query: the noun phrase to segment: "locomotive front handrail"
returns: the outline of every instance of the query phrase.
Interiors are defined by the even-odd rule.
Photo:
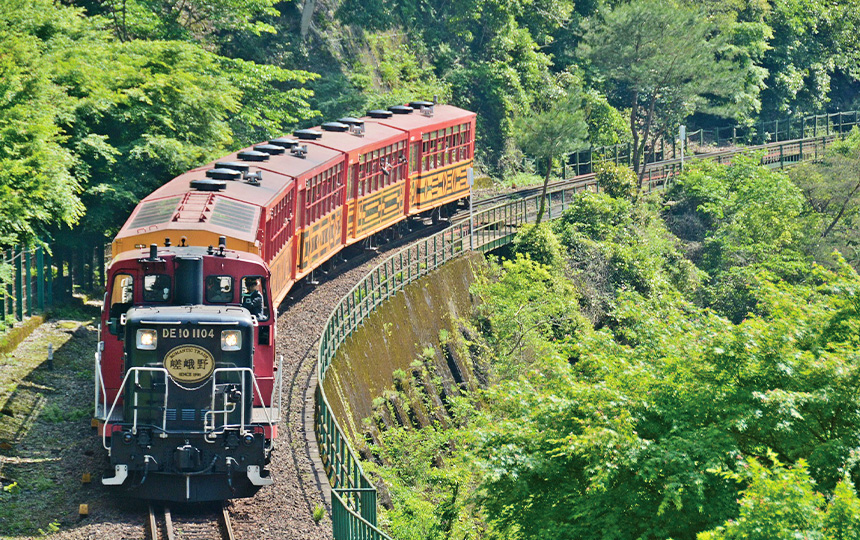
[[[265,403],[263,396],[256,378],[252,369],[247,367],[237,367],[233,368],[216,368],[212,375],[212,386],[211,409],[204,413],[204,430],[207,435],[222,433],[227,429],[238,428],[242,434],[246,431],[246,412],[245,401],[246,377],[240,375],[241,393],[240,420],[239,424],[227,424],[227,415],[235,410],[235,402],[232,410],[216,410],[217,384],[217,376],[222,373],[237,373],[250,375],[251,382],[255,391],[254,396],[259,397],[261,403]],[[265,418],[271,430],[274,430],[274,422],[270,414],[271,402],[269,407],[262,407]],[[215,426],[215,417],[220,414],[224,414],[224,424],[218,427]],[[208,419],[211,414],[212,424],[210,428]],[[274,439],[272,439],[272,448],[274,448]],[[225,397],[225,408],[226,406],[226,395]]]
[[[125,388],[129,378],[133,373],[135,376],[135,385],[139,384],[139,373],[144,372],[163,373],[167,378],[167,370],[164,368],[144,367],[132,367],[126,373],[121,384],[120,388]],[[109,421],[122,394],[118,392],[106,417],[105,429],[102,430],[102,438],[103,446],[108,452],[109,457],[111,450],[107,443],[107,438]],[[167,405],[169,390],[165,383],[164,402],[164,410],[162,416],[162,432],[166,432],[167,412]],[[135,391],[134,402],[134,417],[131,429],[133,434],[137,434],[137,415],[138,393]]]
[[[204,412],[204,421],[203,432],[208,435],[222,433],[227,429],[238,427],[243,434],[246,430],[246,413],[245,400],[241,399],[241,419],[239,424],[229,424],[225,422],[222,426],[215,427],[214,416],[225,411],[215,411],[215,398],[218,374],[228,372],[242,372],[250,375],[255,397],[259,397],[261,403],[266,403],[263,399],[263,395],[252,369],[245,367],[239,368],[216,368],[212,375],[212,405],[210,410]],[[160,431],[164,434],[168,433],[167,424],[167,416],[170,385],[166,383],[170,378],[167,370],[162,367],[132,367],[126,372],[120,387],[125,387],[128,383],[130,378],[134,373],[134,384],[138,386],[140,373],[161,373],[165,378],[163,405]],[[110,447],[107,443],[108,433],[114,429],[107,429],[122,393],[118,392],[113,401],[111,407],[104,418],[105,428],[102,432],[102,444],[110,456]],[[131,424],[131,430],[133,434],[137,434],[138,426],[138,393],[134,391],[133,418]],[[270,430],[274,430],[275,421],[270,413],[271,405],[271,400],[268,407],[261,407]],[[246,386],[246,377],[241,376],[241,390],[244,397]],[[213,414],[212,428],[209,427],[207,418]],[[280,401],[282,392],[281,381],[278,388]],[[271,448],[274,449],[274,441]]]

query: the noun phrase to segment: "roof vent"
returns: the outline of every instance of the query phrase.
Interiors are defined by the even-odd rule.
[[[344,124],[356,126],[354,125],[363,125],[364,121],[360,119],[353,117],[344,117],[339,119],[338,118],[338,122]]]
[[[435,105],[431,104],[428,106],[424,106],[420,107],[420,111],[419,109],[420,114],[426,117],[433,117],[434,115],[435,109]]]
[[[206,176],[210,178],[221,180],[237,180],[242,176],[242,172],[238,170],[226,168],[216,168],[206,171]]]
[[[397,106],[388,107],[390,111],[395,114],[411,114],[414,110],[412,107],[404,105],[395,105]]]
[[[307,155],[308,149],[307,145],[302,145],[300,146],[295,146],[290,149],[290,154],[297,157],[304,159]]]
[[[350,126],[348,124],[337,122],[327,122],[322,124],[322,129],[326,131],[337,132],[346,132]]]
[[[296,139],[285,137],[274,139],[269,141],[269,144],[279,146],[285,148],[290,148],[295,146],[299,143]]]
[[[238,158],[245,161],[252,161],[259,162],[268,160],[270,156],[268,153],[253,150],[251,151],[243,151],[238,153]]]
[[[366,130],[365,126],[362,122],[361,124],[349,125],[349,132],[353,135],[360,137],[363,137],[365,134],[365,130]]]
[[[293,133],[297,138],[304,140],[316,140],[322,138],[322,132],[316,130],[310,129],[301,129],[303,130],[298,130]]]
[[[284,147],[278,145],[266,144],[261,144],[253,147],[255,151],[260,151],[272,155],[279,155],[284,153],[285,151]]]
[[[215,167],[217,169],[229,169],[241,172],[245,172],[249,170],[250,166],[246,164],[237,162],[216,162]]]
[[[413,101],[409,103],[409,106],[413,108],[414,109],[419,110],[424,107],[431,107],[435,104],[434,103],[429,101],[424,101],[418,100],[420,101]]]
[[[262,180],[262,171],[258,171],[254,173],[249,173],[243,174],[243,180],[250,185],[255,186],[259,186]]]
[[[390,111],[378,109],[376,110],[370,110],[366,114],[372,118],[380,119],[384,119],[391,118],[394,114]]]
[[[223,190],[226,188],[226,182],[222,180],[218,180],[209,178],[204,179],[190,180],[190,188],[200,191],[210,191],[215,192]]]

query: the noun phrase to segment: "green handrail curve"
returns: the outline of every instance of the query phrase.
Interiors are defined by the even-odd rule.
[[[540,194],[502,203],[475,213],[471,220],[457,221],[444,230],[396,252],[382,261],[354,286],[332,311],[320,338],[317,367],[318,384],[315,393],[315,429],[322,462],[332,488],[332,517],[335,540],[377,540],[390,538],[376,526],[376,490],[364,473],[356,453],[349,443],[339,423],[332,413],[323,388],[326,373],[339,347],[382,302],[395,295],[408,284],[421,278],[452,259],[470,250],[487,253],[511,242],[520,225],[533,221],[540,198]],[[782,168],[803,161],[816,160],[823,157],[829,144],[844,131],[824,136],[773,143],[758,146],[691,156],[687,161],[709,159],[728,164],[733,156],[753,152],[762,152],[761,165]],[[547,217],[551,220],[560,216],[576,193],[587,190],[600,191],[593,173],[554,184],[547,192]],[[665,188],[682,170],[680,159],[648,164],[641,188],[647,192]]]

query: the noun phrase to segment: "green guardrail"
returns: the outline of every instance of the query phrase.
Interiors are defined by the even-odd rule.
[[[326,373],[340,346],[382,302],[395,295],[408,284],[419,279],[456,257],[470,250],[488,252],[510,243],[520,225],[534,221],[541,195],[533,195],[521,199],[509,201],[475,213],[472,219],[454,223],[448,228],[397,252],[385,259],[356,284],[334,309],[323,330],[318,351],[315,427],[322,462],[332,488],[331,502],[334,536],[336,540],[373,540],[390,538],[376,526],[376,490],[363,472],[360,462],[331,410],[323,388]],[[687,160],[713,159],[721,163],[729,163],[732,157],[741,153],[762,152],[762,165],[773,167],[784,167],[803,161],[819,159],[840,132],[826,136],[768,144],[739,150],[732,150],[694,156]],[[586,190],[600,191],[594,174],[585,174],[556,185],[547,191],[547,218],[552,219],[560,216],[576,193]],[[647,165],[642,191],[651,191],[665,188],[682,170],[682,162],[678,159]]]
[[[10,281],[6,283],[5,289],[0,289],[0,331],[12,326],[37,312],[43,312],[53,305],[53,283],[52,260],[51,255],[41,247],[24,249],[18,246],[2,251],[2,259],[4,264],[11,269]]]
[[[839,136],[848,132],[860,122],[860,111],[849,111],[817,115],[762,122],[747,126],[733,126],[711,129],[702,129],[686,132],[685,145],[691,155],[693,150],[699,152],[710,147],[759,145],[759,146],[783,142]],[[633,149],[629,142],[615,145],[594,147],[566,154],[562,160],[560,173],[562,177],[585,175],[591,173],[595,162],[606,161],[621,165],[632,166]],[[645,156],[646,165],[680,158],[680,146],[676,136],[669,134],[663,134]]]

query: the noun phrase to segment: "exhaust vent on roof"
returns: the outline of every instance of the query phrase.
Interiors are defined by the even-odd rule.
[[[336,122],[326,122],[321,125],[322,129],[326,131],[337,132],[345,132],[349,129],[349,125],[344,123]]]
[[[260,151],[272,155],[279,155],[284,153],[285,149],[279,145],[265,144],[261,144],[253,147],[255,151]]]
[[[322,132],[316,130],[310,129],[301,129],[303,130],[298,130],[293,133],[297,138],[304,140],[316,140],[322,138]]]
[[[413,108],[414,109],[419,110],[424,107],[431,107],[435,104],[434,103],[429,101],[413,101],[409,103],[409,106]]]
[[[279,146],[285,148],[290,148],[295,146],[299,143],[296,139],[285,137],[274,139],[269,141],[269,144]]]
[[[391,118],[393,114],[391,111],[378,109],[376,110],[370,110],[366,114],[372,118],[380,119],[384,119]]]
[[[389,110],[395,114],[411,114],[414,110],[412,107],[404,105],[398,105],[390,107],[389,106]]]
[[[238,180],[242,176],[242,172],[238,170],[227,168],[215,168],[205,172],[207,177],[219,180]]]
[[[250,151],[243,151],[238,153],[238,158],[245,161],[252,161],[259,162],[268,160],[270,156],[268,153],[267,153],[254,150]]]
[[[223,190],[226,188],[226,182],[222,180],[218,180],[209,178],[206,179],[190,180],[190,188],[200,191],[210,191],[215,192]]]
[[[249,170],[250,166],[246,164],[237,162],[216,162],[215,166],[217,170],[218,169],[229,169],[241,172],[245,172]]]
[[[345,124],[353,126],[359,125],[363,125],[364,121],[360,119],[353,117],[345,117],[338,119],[339,123]]]
[[[295,146],[290,149],[290,154],[296,157],[304,159],[307,155],[308,149],[307,145],[301,145],[299,146]]]

